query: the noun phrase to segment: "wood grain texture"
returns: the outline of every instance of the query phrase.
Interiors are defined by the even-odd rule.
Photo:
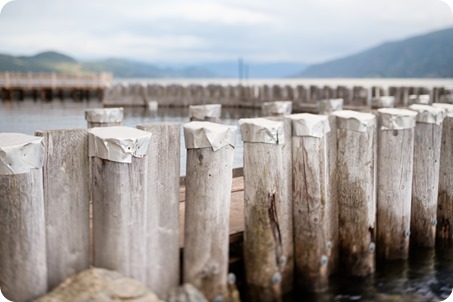
[[[437,221],[437,203],[439,184],[439,169],[442,129],[442,125],[419,123],[417,122],[415,129],[414,162],[412,193],[411,226],[411,244],[427,247],[434,247]]]
[[[146,178],[147,164],[147,157],[141,158],[132,157],[131,164],[113,162],[92,156],[93,206],[93,214],[94,266],[118,271],[124,275],[144,283],[146,282],[146,209],[147,182]]]
[[[244,194],[244,211],[245,219],[244,242],[244,254],[245,272],[248,289],[248,298],[252,301],[280,301],[282,292],[281,283],[281,274],[286,261],[283,252],[283,246],[280,223],[287,217],[282,216],[286,208],[284,197],[285,191],[282,181],[285,176],[282,145],[244,142],[244,179],[245,183]]]
[[[148,191],[146,220],[147,224],[146,242],[147,246],[147,280],[146,285],[162,299],[168,291],[178,286],[180,277],[179,232],[179,183],[180,161],[180,125],[176,123],[158,124],[138,125],[137,128],[152,133],[147,155],[148,159],[148,170],[147,187]]]
[[[370,127],[366,133],[346,130],[342,129],[337,129],[338,138],[337,169],[339,216],[340,257],[346,271],[352,275],[361,276],[369,275],[375,271],[375,255],[372,243],[374,244],[375,240],[375,230],[376,202],[374,185],[375,171],[375,127]]]
[[[47,253],[47,260],[49,289],[52,289],[72,275],[89,268],[90,252],[89,207],[90,200],[89,193],[88,136],[88,129],[75,129],[73,130],[55,130],[36,133],[43,137],[46,148],[46,160],[43,170],[44,195],[46,219]]]
[[[43,190],[42,169],[32,169],[29,174],[7,175],[0,175],[0,285],[3,294],[7,299],[17,302],[24,302],[33,300],[47,292],[46,238]]]
[[[294,228],[294,238],[296,271],[297,281],[300,288],[307,291],[318,292],[326,290],[328,286],[328,279],[329,275],[328,266],[327,242],[329,241],[330,229],[330,218],[327,209],[328,172],[327,167],[328,158],[326,147],[326,137],[323,138],[307,137],[292,137],[293,157],[293,172]]]
[[[229,220],[232,180],[232,170],[234,147],[226,146],[214,152],[211,148],[193,149],[187,149],[186,199],[185,206],[184,258],[184,283],[191,283],[201,291],[211,301],[218,295],[225,297],[227,289],[229,239]]]
[[[339,207],[338,202],[337,179],[337,136],[336,117],[331,114],[328,118],[331,131],[326,134],[326,147],[328,160],[327,161],[327,173],[326,178],[327,178],[326,201],[326,211],[328,218],[326,231],[327,247],[327,255],[329,259],[329,274],[335,273],[338,269],[339,257]]]
[[[437,237],[441,239],[453,239],[453,117],[447,117],[444,120],[443,124],[442,137],[439,180],[438,202],[437,217],[438,222],[437,227]]]
[[[392,130],[378,130],[378,161],[377,216],[377,247],[378,257],[391,260],[396,259],[407,259],[409,255],[409,243],[411,212],[412,184],[414,141],[414,129]]]
[[[290,118],[286,117],[265,117],[268,119],[283,122],[285,140],[285,144],[281,146],[283,154],[282,161],[283,173],[284,177],[280,180],[283,187],[281,211],[279,214],[282,218],[280,221],[280,229],[282,241],[282,253],[286,260],[282,270],[282,293],[284,294],[292,291],[294,279],[294,238],[293,209],[293,194],[292,190],[293,186],[292,169],[293,165],[292,156],[292,122]]]

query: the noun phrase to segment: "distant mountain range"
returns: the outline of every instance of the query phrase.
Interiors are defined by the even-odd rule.
[[[426,77],[437,78],[444,78],[453,77],[453,28],[449,28],[395,42],[389,42],[354,55],[320,64],[310,66],[297,75],[300,77],[321,78],[330,77],[369,77],[377,77],[386,78],[395,77],[402,78],[413,77],[422,78]]]
[[[4,55],[0,54],[0,72],[4,71],[19,72],[58,72],[65,73],[88,72],[111,72],[116,78],[239,78],[239,63],[235,61],[231,61],[214,63],[207,63],[196,66],[185,66],[173,64],[166,66],[155,65],[149,63],[123,59],[110,59],[91,61],[80,61],[61,53],[50,51],[31,56],[18,56]],[[306,66],[302,64],[286,63],[272,63],[268,64],[243,64],[242,73],[243,78],[277,78],[286,77],[303,69]]]
[[[51,51],[42,53],[32,56],[16,56],[0,54],[0,71],[31,72],[63,72],[67,73],[88,72],[111,72],[117,78],[238,78],[240,73],[245,78],[269,78],[302,77],[320,78],[329,77],[379,77],[383,78],[388,77],[425,77],[440,78],[453,77],[453,27],[399,41],[385,43],[381,45],[348,57],[310,66],[300,63],[261,63],[245,62],[240,66],[239,61],[232,61],[208,63],[191,66],[180,64],[154,64],[124,59],[110,59],[90,61],[79,61],[67,55]]]

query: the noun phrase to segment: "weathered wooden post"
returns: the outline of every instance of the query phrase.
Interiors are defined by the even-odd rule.
[[[419,246],[434,247],[437,221],[437,204],[439,180],[439,167],[442,130],[442,123],[445,113],[444,109],[434,107],[426,105],[411,105],[410,108],[418,113],[416,121],[415,136],[414,159],[413,181],[412,188],[411,231],[411,242]]]
[[[326,138],[327,154],[328,159],[327,163],[328,179],[328,187],[326,201],[330,203],[328,208],[330,220],[329,222],[330,228],[330,238],[326,245],[326,252],[329,258],[329,273],[333,273],[338,270],[339,258],[339,211],[337,186],[338,188],[337,177],[337,131],[336,118],[333,114],[328,115],[330,131],[325,134]]]
[[[184,253],[184,282],[192,284],[204,293],[209,301],[224,299],[227,292],[228,258],[229,244],[229,220],[232,180],[232,172],[236,127],[223,125],[207,122],[192,122],[184,125],[184,134],[187,151],[185,218]]]
[[[336,111],[342,110],[343,108],[343,104],[344,102],[342,98],[337,98],[339,99],[329,99],[319,100],[317,104],[318,106],[318,113],[322,115],[329,115]]]
[[[329,271],[328,269],[330,248],[327,243],[332,241],[331,226],[332,216],[329,210],[332,206],[329,197],[328,145],[326,139],[326,135],[330,130],[328,117],[323,115],[304,114],[290,115],[293,122],[292,152],[293,160],[293,192],[294,238],[296,273],[297,282],[303,290],[317,292],[326,290],[328,286]]]
[[[292,101],[275,101],[271,102],[266,102],[262,104],[262,116],[282,116],[291,114],[292,110]]]
[[[195,105],[189,106],[189,109],[190,121],[207,121],[211,122],[218,123],[220,122],[221,112],[221,105],[219,104],[210,104],[206,105]]]
[[[146,222],[147,266],[147,286],[162,299],[170,289],[179,286],[179,274],[180,268],[179,253],[179,201],[180,167],[180,125],[176,123],[164,123],[162,124],[148,124],[138,125],[137,128],[152,133],[147,155],[148,159],[147,196]]]
[[[117,126],[121,126],[123,121],[123,108],[98,108],[94,109],[90,109],[85,111],[85,118],[87,122],[87,128],[102,127]]]
[[[375,271],[375,230],[376,208],[375,172],[376,160],[375,130],[376,117],[372,114],[345,110],[335,112],[337,123],[338,146],[337,155],[337,172],[339,215],[340,257],[348,273],[357,276],[367,276]]]
[[[411,110],[397,109],[378,109],[378,154],[377,177],[377,248],[378,256],[385,259],[407,259],[409,254],[409,244],[411,209],[412,183],[414,138],[414,131],[417,113]]]
[[[281,206],[279,215],[286,218],[279,221],[282,241],[282,254],[285,260],[281,268],[281,273],[283,282],[281,290],[283,294],[291,292],[293,288],[294,266],[294,245],[293,206],[293,185],[292,176],[293,172],[292,155],[292,121],[287,114],[287,116],[282,116],[266,117],[266,119],[279,122],[283,122],[283,130],[285,143],[281,145],[283,154],[282,157],[282,162],[283,176],[281,180],[282,192],[282,198],[285,202]]]
[[[250,301],[279,301],[282,291],[282,282],[286,282],[282,277],[282,271],[287,261],[283,253],[281,222],[286,218],[281,215],[284,211],[285,203],[283,199],[284,191],[282,180],[285,175],[283,167],[283,152],[284,138],[283,123],[259,118],[255,119],[243,119],[239,120],[242,138],[244,142],[244,184],[245,204],[244,259],[246,276],[249,292]]]
[[[447,115],[443,122],[442,135],[440,162],[439,185],[438,197],[437,220],[438,221],[437,228],[437,238],[453,240],[453,104],[434,103],[432,106],[446,110]]]
[[[5,297],[12,301],[23,302],[34,300],[47,292],[48,287],[47,276],[46,253],[45,207],[43,197],[43,185],[42,168],[44,157],[44,147],[42,143],[42,138],[14,133],[0,133],[0,140],[0,191],[0,286]]]
[[[89,129],[89,154],[92,158],[92,178],[94,266],[115,270],[129,277],[144,283],[146,282],[146,236],[147,168],[147,160],[146,156],[151,134],[137,129],[125,127],[104,127]]]
[[[47,251],[48,283],[49,289],[54,288],[69,277],[89,267],[90,263],[90,252],[89,207],[90,203],[89,188],[88,141],[88,129],[74,129],[72,130],[60,130],[40,131],[35,134],[44,137],[43,141],[46,148],[46,160],[43,168],[44,200],[45,204]]]
[[[379,96],[381,97],[376,97],[372,99],[371,107],[372,109],[387,108],[393,108],[395,105],[395,97],[393,96]]]

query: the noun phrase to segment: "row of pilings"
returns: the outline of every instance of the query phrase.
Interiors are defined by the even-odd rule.
[[[229,230],[232,183],[232,167],[237,130],[235,126],[195,120],[183,125],[185,146],[187,150],[184,206],[180,206],[180,124],[142,124],[136,128],[113,126],[121,123],[122,110],[100,109],[87,112],[86,118],[91,128],[41,131],[33,135],[0,133],[0,149],[3,159],[0,164],[0,285],[7,298],[20,302],[34,300],[75,273],[93,266],[114,270],[144,283],[161,297],[180,284],[180,267],[183,282],[193,284],[211,301],[228,301]],[[408,259],[410,245],[433,249],[436,238],[451,241],[453,214],[453,151],[453,104],[411,105],[410,110],[387,108],[367,113],[345,110],[336,111],[329,115],[300,114],[238,120],[244,148],[244,196],[243,201],[244,229],[243,250],[245,277],[250,301],[280,301],[282,294],[295,287],[308,291],[323,291],[329,287],[329,276],[340,268],[350,275],[362,277],[375,273],[377,256],[387,260]],[[185,210],[183,234],[179,233],[179,210]],[[183,259],[180,263],[179,239],[184,236]]]
[[[429,95],[431,102],[453,103],[453,93],[450,88],[442,87],[391,86],[387,87],[372,86],[368,87],[362,86],[339,86],[295,85],[225,85],[215,84],[203,85],[193,84],[189,85],[173,84],[165,85],[149,83],[119,83],[110,86],[105,89],[103,104],[110,107],[121,106],[146,106],[150,102],[156,102],[161,106],[176,106],[174,107],[215,103],[225,106],[251,108],[260,108],[263,102],[283,100],[292,101],[294,111],[307,111],[316,104],[318,100],[342,98],[346,107],[370,107],[372,98],[386,96],[395,96],[395,107],[409,106],[411,96]]]

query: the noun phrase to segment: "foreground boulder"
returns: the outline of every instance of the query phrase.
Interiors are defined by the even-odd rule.
[[[208,302],[207,300],[201,292],[196,288],[192,285],[187,283],[181,286],[170,291],[167,296],[166,301],[169,302]]]
[[[116,272],[98,268],[91,268],[69,278],[48,294],[37,300],[39,302],[83,302],[94,301],[98,302],[117,301],[140,302],[161,302],[155,294],[151,292],[148,288],[137,281],[127,278]]]

